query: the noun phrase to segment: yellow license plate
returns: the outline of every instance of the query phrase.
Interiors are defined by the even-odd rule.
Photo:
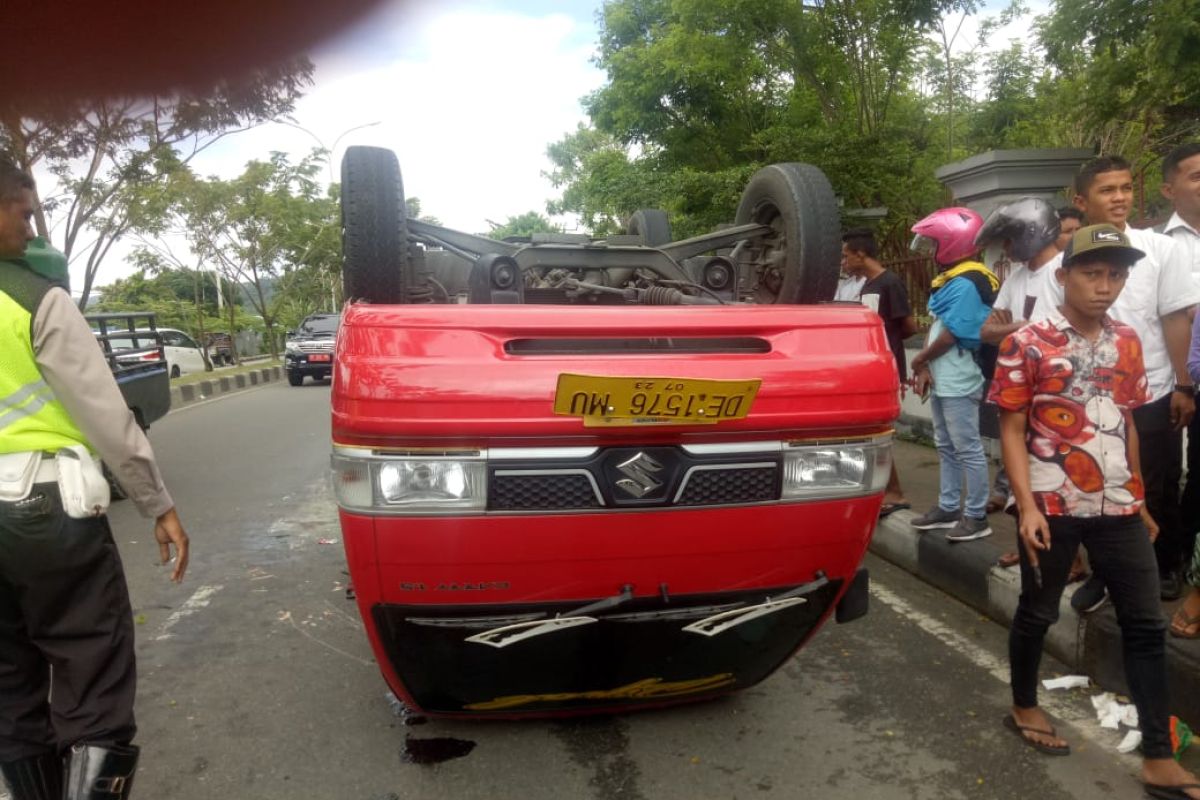
[[[586,426],[662,424],[708,424],[747,417],[762,380],[705,380],[699,379],[596,376],[564,373],[559,375],[554,403],[554,413],[582,418]]]

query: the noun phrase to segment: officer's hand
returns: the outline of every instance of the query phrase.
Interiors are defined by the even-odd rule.
[[[175,566],[170,579],[175,582],[181,582],[187,567],[189,550],[189,540],[176,511],[173,507],[156,519],[154,534],[159,547],[160,563],[167,564],[171,558],[171,545],[175,546]]]

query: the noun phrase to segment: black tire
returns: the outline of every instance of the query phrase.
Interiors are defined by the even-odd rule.
[[[626,225],[626,233],[633,235],[641,235],[645,245],[651,247],[659,247],[673,242],[671,227],[667,213],[659,209],[639,209],[632,214]]]
[[[181,370],[178,365],[174,365],[170,367],[170,378],[174,379],[181,377]]]
[[[783,163],[764,167],[752,176],[743,193],[736,215],[736,225],[756,223],[770,225],[776,232],[767,238],[751,241],[745,253],[757,265],[752,297],[756,303],[815,303],[832,299],[836,289],[841,254],[840,217],[836,198],[827,177],[815,166],[798,163]]]
[[[304,377],[302,373],[288,372],[287,377],[288,381],[291,386],[296,387],[303,385]]]
[[[404,303],[410,265],[405,202],[400,170],[396,156],[390,149],[352,145],[347,149],[342,161],[341,178],[341,207],[344,297],[346,301],[358,300],[379,304]]]

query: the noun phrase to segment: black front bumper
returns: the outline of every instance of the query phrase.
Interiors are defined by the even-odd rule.
[[[309,354],[286,354],[284,364],[285,372],[292,374],[299,374],[312,377],[326,377],[332,372],[332,355],[329,355],[330,360],[326,361],[313,362],[309,361]]]
[[[523,618],[570,617],[579,603],[447,606],[378,605],[371,609],[379,638],[405,691],[423,711],[448,715],[501,716],[582,713],[705,698],[751,686],[775,671],[815,629],[838,595],[842,581],[820,581],[816,588],[792,587],[702,595],[640,598],[594,616],[596,622],[558,629],[499,647],[465,640]],[[804,601],[749,619],[708,637],[684,627],[731,609],[757,607],[770,597],[778,598],[799,590]]]

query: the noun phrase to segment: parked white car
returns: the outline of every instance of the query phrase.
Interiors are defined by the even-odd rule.
[[[170,377],[174,378],[193,373],[206,371],[207,367],[199,344],[188,334],[179,330],[167,328],[158,328],[157,332],[161,335]],[[114,350],[143,348],[154,344],[152,336],[140,336],[136,334],[151,334],[150,329],[141,329],[132,333],[115,332],[110,334],[109,339]],[[158,360],[158,352],[150,352],[127,357],[131,359],[150,361]],[[118,352],[117,361],[125,360]]]

